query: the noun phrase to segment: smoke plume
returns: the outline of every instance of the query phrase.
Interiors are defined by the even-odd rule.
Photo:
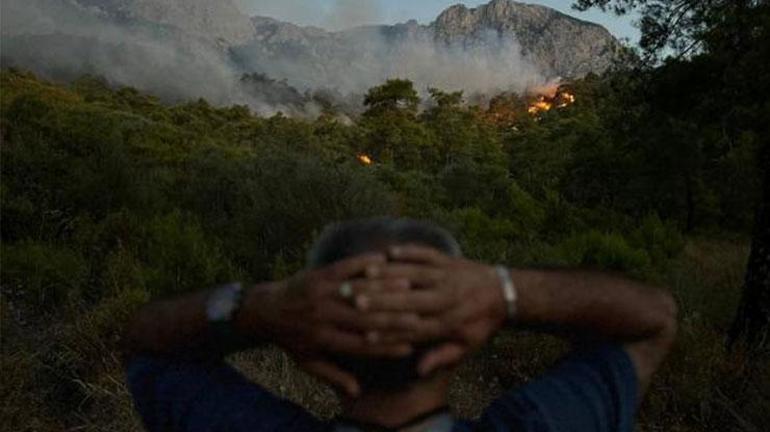
[[[2,64],[24,67],[49,79],[70,80],[87,73],[102,76],[115,85],[132,86],[175,102],[203,97],[215,104],[246,104],[259,114],[268,115],[281,111],[290,115],[315,116],[321,109],[310,95],[318,90],[342,103],[356,101],[371,87],[395,77],[412,79],[423,94],[431,87],[486,94],[502,91],[521,91],[544,84],[543,74],[522,56],[520,47],[514,38],[491,31],[476,37],[472,42],[438,43],[425,27],[412,22],[394,27],[371,26],[332,32],[288,26],[290,37],[262,40],[257,36],[246,42],[228,43],[211,36],[186,32],[172,26],[136,21],[114,13],[105,16],[104,9],[88,5],[123,1],[61,0],[5,0],[2,12]],[[374,1],[338,0],[322,17],[329,28],[342,28],[375,20],[380,14]],[[297,0],[260,1],[266,12],[279,7],[283,15],[308,13],[310,2]],[[240,79],[245,74],[253,74],[249,80]]]

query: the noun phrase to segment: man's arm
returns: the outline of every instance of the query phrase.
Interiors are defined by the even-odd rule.
[[[386,344],[370,345],[366,340],[366,332],[408,328],[415,321],[412,314],[395,313],[371,315],[360,312],[338,294],[340,283],[360,276],[367,266],[384,262],[385,256],[374,254],[346,259],[326,268],[302,272],[285,281],[266,283],[244,290],[242,304],[232,319],[233,328],[243,343],[236,346],[223,346],[218,334],[211,331],[205,312],[210,291],[189,294],[148,304],[137,313],[127,329],[125,341],[125,350],[129,359],[139,354],[174,357],[184,360],[217,359],[230,352],[270,343],[276,344],[297,358],[303,368],[352,394],[359,392],[356,379],[326,360],[326,355],[331,352],[365,356],[405,356],[411,351],[411,346],[403,341]],[[352,285],[357,293],[369,290],[408,290],[408,283],[402,279],[383,281],[358,280]]]
[[[593,271],[571,270],[514,270],[510,271],[518,293],[517,312],[512,323],[516,326],[541,329],[561,335],[565,333],[612,341],[623,345],[633,362],[642,392],[670,348],[676,331],[676,306],[671,296],[659,289],[621,277]],[[369,310],[411,310],[434,319],[427,319],[415,338],[446,338],[448,342],[425,356],[420,365],[421,372],[426,374],[439,367],[457,363],[470,351],[485,343],[506,321],[506,308],[498,275],[493,267],[473,261],[448,257],[432,249],[414,246],[403,246],[390,250],[391,257],[401,262],[368,271],[371,277],[408,277],[419,289],[403,293],[387,293],[371,295],[358,303]]]
[[[642,395],[649,384],[652,374],[656,371],[668,352],[675,338],[677,306],[671,295],[660,289],[614,275],[592,271],[568,270],[512,270],[512,277],[518,289],[519,296],[516,321],[524,325],[552,327],[579,335],[584,334],[622,343],[634,363]]]
[[[125,339],[125,352],[129,358],[137,354],[188,356],[207,358],[221,357],[226,351],[256,347],[268,342],[265,334],[257,328],[248,328],[245,318],[257,316],[261,314],[257,305],[266,298],[269,290],[277,289],[278,283],[267,283],[244,289],[242,306],[233,319],[233,329],[250,342],[249,346],[233,347],[217,347],[219,342],[212,337],[206,315],[206,303],[212,291],[207,290],[150,303],[139,310],[128,327]],[[220,348],[227,348],[223,352]]]

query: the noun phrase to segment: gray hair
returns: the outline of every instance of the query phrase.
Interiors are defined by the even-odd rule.
[[[434,248],[448,255],[456,257],[462,256],[462,252],[459,244],[453,236],[445,229],[431,222],[405,218],[379,217],[377,218],[353,220],[328,225],[308,252],[307,259],[307,268],[313,268],[322,267],[345,258],[399,244],[418,244]]]

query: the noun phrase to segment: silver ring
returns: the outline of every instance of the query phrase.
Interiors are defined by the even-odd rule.
[[[353,288],[351,283],[346,281],[341,284],[338,289],[338,293],[340,297],[346,300],[351,300],[353,297]]]

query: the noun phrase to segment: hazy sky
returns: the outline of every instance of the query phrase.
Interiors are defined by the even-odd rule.
[[[327,28],[338,29],[363,24],[374,24],[402,22],[411,19],[415,19],[422,23],[429,23],[444,9],[452,4],[463,3],[469,7],[474,7],[490,0],[350,0],[236,0],[243,11],[250,15],[261,15],[305,25],[313,25]],[[545,5],[581,19],[598,23],[604,26],[618,38],[627,38],[632,42],[638,42],[639,32],[632,24],[634,17],[619,17],[596,10],[580,13],[571,9],[572,0],[527,0],[523,2]]]

